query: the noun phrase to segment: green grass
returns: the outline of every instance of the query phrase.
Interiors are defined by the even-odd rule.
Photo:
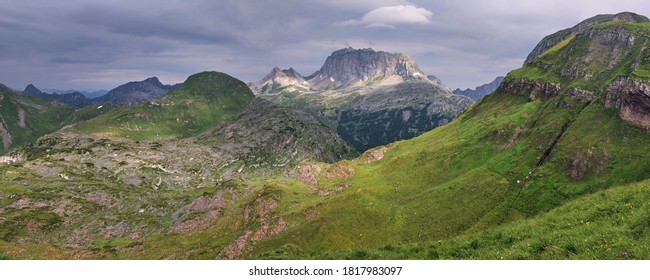
[[[0,155],[1,155],[12,149],[21,145],[34,142],[38,137],[54,131],[71,122],[73,113],[75,109],[72,107],[49,101],[36,97],[14,92],[6,87],[0,85],[0,118],[1,124],[4,128],[11,136],[11,145],[7,148],[0,142]],[[24,122],[21,124],[19,115],[21,111],[24,113]]]
[[[323,204],[316,208],[319,215],[280,235],[256,245],[250,256],[272,256],[278,247],[284,257],[290,248],[296,248],[305,255],[334,250],[360,250],[392,244],[423,243],[477,233],[509,223],[535,217],[576,199],[605,189],[646,179],[650,171],[650,159],[646,154],[650,139],[644,130],[622,122],[616,110],[604,109],[599,94],[616,77],[631,74],[634,57],[640,53],[644,41],[637,38],[640,43],[630,47],[629,55],[621,57],[613,67],[609,67],[604,59],[623,51],[610,44],[587,54],[592,39],[580,34],[563,42],[528,66],[510,73],[505,82],[514,85],[511,92],[496,92],[483,99],[450,124],[410,140],[392,144],[381,161],[364,165],[360,160],[354,162],[355,176],[335,183],[350,185],[341,195],[323,198]],[[569,69],[585,55],[591,55],[596,62],[585,66],[585,72],[602,79],[595,82],[588,78],[573,79],[562,74],[562,69]],[[538,92],[533,88],[516,88],[520,80],[536,82],[541,85],[555,82],[559,89],[557,95],[528,100],[529,94]],[[575,87],[592,91],[596,94],[595,100],[588,104],[573,98],[568,93]],[[635,25],[622,24],[622,28],[639,35]],[[546,151],[551,151],[539,168],[535,168]],[[334,184],[323,180],[318,187],[325,188]],[[542,65],[551,65],[549,72]]]
[[[113,110],[91,120],[79,123],[72,129],[78,132],[89,134],[107,134],[137,140],[159,140],[179,138],[195,135],[210,128],[218,126],[232,120],[241,109],[252,99],[253,95],[244,83],[225,74],[214,72],[204,72],[189,77],[183,85],[155,102],[137,106]]]
[[[566,38],[549,49],[540,55],[539,57],[543,57],[547,55],[551,55],[557,52],[568,45],[576,36],[575,34],[572,34]]]
[[[474,234],[469,234],[441,241],[409,244],[388,243],[373,249],[359,249],[324,252],[317,252],[311,255],[302,255],[296,250],[284,254],[283,258],[348,259],[597,259],[601,260],[616,259],[650,259],[650,206],[646,203],[650,197],[650,180],[637,183],[611,188],[570,202],[551,211],[526,220],[522,220]]]

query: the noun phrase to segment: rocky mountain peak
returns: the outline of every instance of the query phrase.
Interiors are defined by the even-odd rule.
[[[308,82],[304,79],[302,75],[292,68],[286,69],[283,70],[276,66],[262,80],[247,84],[256,95],[268,93],[280,90],[294,91],[295,90],[308,90],[310,87]]]
[[[350,47],[335,51],[328,57],[322,67],[308,78],[311,85],[317,88],[333,88],[353,86],[378,78],[383,78],[391,76],[397,76],[404,80],[416,78],[425,78],[426,76],[417,64],[409,57],[401,53],[391,53],[380,51],[376,51],[371,48],[361,49],[356,49]]]
[[[141,81],[133,81],[119,86],[111,90],[106,94],[94,100],[101,102],[106,102],[124,106],[131,106],[141,104],[151,100],[159,98],[167,94],[171,88],[171,86],[163,85],[157,77],[151,77]]]
[[[572,35],[585,30],[593,26],[607,22],[628,22],[635,23],[650,22],[648,18],[644,16],[629,12],[623,12],[616,14],[606,14],[598,15],[582,21],[573,27],[561,30],[542,39],[528,56],[524,63],[526,65],[552,47]]]
[[[287,77],[296,78],[302,80],[304,79],[302,75],[298,73],[295,69],[291,68],[287,69],[281,69],[277,66],[272,69],[270,73],[266,75],[263,79],[263,81],[270,80]]]
[[[26,87],[23,91],[23,92],[36,96],[40,96],[44,94],[44,93],[32,84],[30,84],[26,86]]]
[[[288,76],[296,77],[297,78],[304,79],[304,77],[293,68],[291,66],[289,69],[283,70],[281,71]]]
[[[282,68],[281,70],[278,66],[274,66],[276,67],[273,67],[271,71],[266,77],[271,76],[280,75],[278,74],[282,73]]]
[[[144,80],[143,82],[147,83],[161,87],[163,87],[163,85],[158,78],[154,76],[155,77],[151,77]]]
[[[636,23],[650,22],[650,19],[649,19],[645,16],[630,12],[622,12],[617,14],[616,14],[612,17],[612,21],[626,21]]]

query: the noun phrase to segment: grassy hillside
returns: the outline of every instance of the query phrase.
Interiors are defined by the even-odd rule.
[[[390,244],[374,249],[359,249],[317,253],[313,255],[302,255],[292,246],[258,257],[265,258],[363,259],[598,259],[602,260],[617,259],[650,259],[650,207],[647,202],[650,198],[650,181],[646,180],[641,182],[611,188],[574,200],[547,213],[541,214],[530,219],[518,221],[479,233],[469,234],[446,240],[434,242],[407,244]]]
[[[93,119],[76,125],[73,129],[78,132],[88,134],[102,134],[118,136],[136,140],[159,140],[183,137],[194,135],[233,119],[239,111],[253,98],[253,94],[244,83],[223,73],[211,72],[203,72],[189,77],[180,88],[173,90],[161,99],[142,105],[115,110]]]
[[[342,184],[348,188],[338,196],[325,199],[320,206],[311,209],[319,215],[258,246],[255,252],[260,253],[292,243],[306,253],[349,248],[371,248],[389,244],[420,242],[445,239],[461,234],[477,232],[512,221],[535,216],[581,196],[602,189],[647,178],[650,170],[650,160],[646,155],[650,140],[644,131],[623,123],[613,112],[604,112],[595,108],[582,111],[568,109],[551,111],[546,109],[558,100],[528,102],[525,98],[495,94],[488,97],[458,120],[415,139],[397,143],[389,147],[381,161],[365,164],[363,159],[353,162],[354,176],[348,179],[329,180],[325,178],[320,184],[320,188],[331,188]],[[528,174],[534,169],[567,123],[570,123],[544,163],[527,179]],[[580,173],[580,178],[572,178],[573,171]]]
[[[305,253],[354,248],[377,248],[386,244],[409,243],[439,240],[482,231],[503,224],[536,216],[582,196],[607,188],[647,179],[650,171],[650,159],[647,154],[650,139],[646,130],[621,119],[619,110],[605,107],[607,97],[604,93],[609,84],[619,78],[633,75],[647,64],[649,60],[633,63],[635,57],[645,57],[648,24],[608,23],[585,31],[535,60],[530,65],[509,74],[503,86],[495,93],[485,98],[452,123],[416,138],[390,145],[381,161],[365,164],[360,159],[352,165],[354,176],[345,179],[320,181],[321,188],[343,185],[348,187],[340,195],[326,199],[320,206],[312,209],[319,214],[278,236],[257,244],[252,254],[263,253],[290,244]],[[608,34],[623,34],[613,41]],[[626,42],[632,42],[628,50],[621,47]],[[637,37],[630,41],[627,34]]]
[[[38,137],[54,131],[62,127],[71,121],[71,116],[75,108],[69,106],[35,97],[11,90],[5,86],[0,84],[0,141],[0,156],[15,147],[35,141]]]

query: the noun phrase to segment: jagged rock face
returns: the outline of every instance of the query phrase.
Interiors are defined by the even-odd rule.
[[[130,82],[120,86],[108,92],[107,94],[96,99],[97,102],[101,102],[112,103],[117,105],[128,106],[143,104],[154,99],[160,98],[167,94],[174,86],[164,85],[159,81],[157,77],[152,77],[143,81],[137,82]]]
[[[503,81],[505,77],[499,76],[493,81],[487,84],[482,85],[477,87],[473,90],[468,88],[464,90],[457,89],[452,92],[455,94],[463,95],[469,97],[474,101],[478,101],[478,100],[486,95],[491,93],[495,91]]]
[[[407,81],[394,86],[381,87],[371,94],[366,95],[351,104],[349,108],[342,110],[337,130],[342,137],[356,148],[360,152],[371,148],[400,140],[410,139],[434,128],[448,123],[469,107],[473,103],[469,98],[451,93],[448,89],[423,81]]]
[[[559,31],[551,35],[547,36],[541,41],[538,44],[528,56],[524,63],[526,65],[549,49],[565,39],[571,35],[587,29],[591,27],[605,22],[616,21],[632,22],[636,23],[641,22],[649,22],[648,18],[636,14],[625,12],[626,13],[599,15],[585,20],[573,27]]]
[[[561,88],[559,84],[550,83],[546,83],[538,81],[520,80],[516,81],[514,80],[510,80],[501,84],[498,90],[499,92],[512,94],[524,96],[528,97],[530,101],[533,101],[540,97],[548,99],[559,95],[561,91]]]
[[[650,86],[642,81],[634,79],[623,78],[619,78],[604,90],[605,97],[604,104],[605,108],[615,108],[620,110],[620,115],[621,119],[634,125],[639,126],[647,130],[650,130]]]
[[[292,68],[282,70],[278,67],[274,67],[271,72],[260,81],[248,84],[255,95],[264,94],[283,91],[290,92],[309,90],[311,85],[296,71]]]
[[[425,74],[413,60],[407,56],[399,53],[394,54],[381,51],[377,52],[370,48],[364,49],[360,49],[346,48],[332,53],[326,60],[323,66],[308,79],[312,86],[318,88],[331,88],[355,86],[373,79],[381,77],[398,76],[405,80],[416,78],[426,78]]]

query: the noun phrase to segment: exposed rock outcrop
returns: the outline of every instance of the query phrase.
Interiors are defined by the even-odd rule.
[[[604,103],[605,108],[615,108],[620,110],[620,117],[625,121],[634,125],[639,126],[647,130],[650,130],[650,86],[647,84],[639,80],[627,78],[619,78],[607,87],[604,92],[605,96]]]
[[[370,48],[362,49],[345,48],[334,52],[327,58],[321,69],[307,78],[312,87],[319,89],[330,89],[342,87],[347,87],[358,86],[373,80],[377,79],[393,77],[396,81],[414,79],[427,79],[425,74],[411,58],[401,53],[390,53],[381,51],[377,52]]]
[[[559,95],[561,91],[560,85],[551,83],[544,83],[539,81],[533,80],[525,80],[521,79],[523,80],[507,81],[503,82],[497,91],[503,93],[513,94],[517,95],[526,96],[532,101],[540,97],[545,98],[550,98]]]

